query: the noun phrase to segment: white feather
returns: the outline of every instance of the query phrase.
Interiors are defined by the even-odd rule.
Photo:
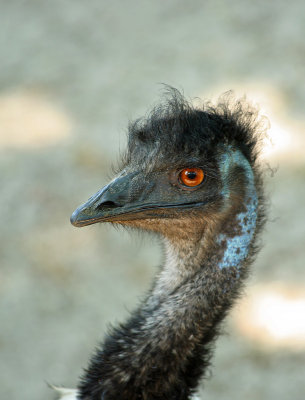
[[[52,385],[50,385],[51,388],[55,390],[58,394],[59,396],[59,400],[77,400],[78,398],[78,393],[76,389],[71,389],[59,387]]]
[[[78,400],[78,394],[76,389],[71,389],[59,387],[57,387],[53,385],[49,385],[50,387],[56,391],[59,395],[59,400]],[[200,400],[199,397],[195,396],[190,400]]]

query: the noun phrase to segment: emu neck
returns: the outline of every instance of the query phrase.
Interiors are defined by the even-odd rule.
[[[156,280],[153,294],[158,295],[164,291],[166,293],[173,290],[194,275],[201,267],[204,260],[204,244],[205,237],[203,232],[197,232],[188,237],[188,235],[173,242],[167,239],[164,239],[165,262]]]

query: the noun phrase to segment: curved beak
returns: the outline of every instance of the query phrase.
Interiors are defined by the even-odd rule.
[[[121,222],[141,217],[139,214],[145,212],[145,217],[154,217],[156,214],[156,209],[162,207],[160,204],[158,194],[154,192],[155,185],[153,179],[145,180],[139,173],[132,173],[117,178],[111,182],[95,194],[89,200],[74,211],[70,219],[73,226],[81,227],[100,222]],[[154,209],[150,214],[148,211]]]
[[[99,222],[104,218],[107,217],[107,207],[104,206],[105,210],[102,210],[101,206],[103,203],[102,198],[104,193],[107,189],[107,185],[99,191],[86,202],[76,209],[71,216],[70,219],[71,224],[77,227],[81,227]],[[110,202],[108,208],[111,209]]]
[[[76,209],[73,213],[70,219],[73,226],[80,227],[93,224],[98,222],[115,221],[118,215],[122,214],[124,208],[126,213],[126,206],[128,202],[128,198],[130,197],[129,189],[130,183],[130,174],[129,176],[119,177],[104,187],[95,194],[85,203]]]

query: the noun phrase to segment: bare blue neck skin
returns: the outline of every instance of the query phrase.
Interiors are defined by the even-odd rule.
[[[246,187],[244,201],[245,211],[239,213],[236,217],[236,221],[239,225],[238,233],[236,236],[228,235],[224,233],[220,233],[216,239],[217,243],[226,243],[226,248],[223,256],[218,265],[220,269],[231,267],[241,267],[242,263],[246,258],[255,232],[257,217],[257,210],[258,202],[253,173],[252,169],[248,161],[240,151],[231,149],[226,153],[224,153],[220,164],[220,168],[223,185],[222,195],[223,195],[227,203],[230,199],[229,176],[229,172],[233,166],[239,166],[243,168],[246,180]]]

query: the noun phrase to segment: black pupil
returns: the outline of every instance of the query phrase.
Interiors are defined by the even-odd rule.
[[[189,172],[187,174],[188,179],[193,180],[197,177],[197,173],[193,171]]]

